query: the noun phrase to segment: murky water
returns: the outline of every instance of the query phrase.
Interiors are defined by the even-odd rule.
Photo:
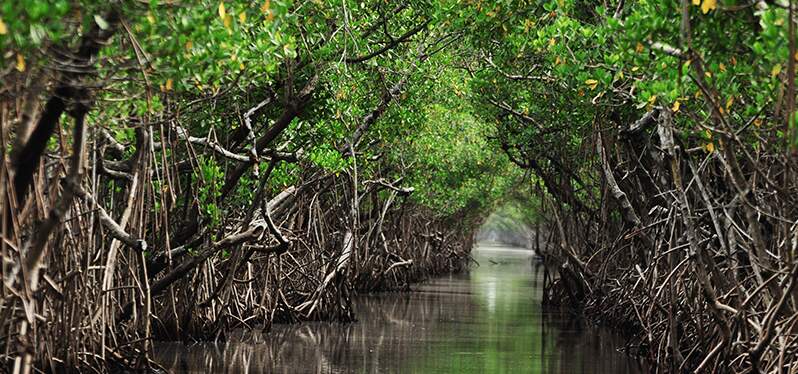
[[[270,334],[252,334],[220,344],[203,343],[188,346],[176,343],[156,344],[156,360],[172,372],[283,373],[643,373],[636,361],[615,350],[623,341],[593,329],[585,329],[561,315],[544,315],[540,308],[543,268],[533,268],[530,251],[496,247],[481,247],[473,253],[480,264],[468,273],[435,279],[415,286],[415,292],[363,296],[356,301],[356,312],[360,322],[350,324],[314,323],[275,327]]]

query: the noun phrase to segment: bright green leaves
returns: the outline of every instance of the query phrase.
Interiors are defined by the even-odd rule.
[[[453,106],[429,105],[424,109],[425,119],[423,125],[391,151],[391,158],[397,162],[414,166],[404,171],[406,179],[417,191],[411,196],[416,201],[433,209],[443,215],[447,215],[469,207],[478,212],[482,209],[491,210],[494,204],[520,176],[520,170],[511,166],[506,157],[495,149],[495,145],[488,140],[492,132],[492,126],[479,120],[471,114],[466,102],[461,101]]]
[[[284,188],[293,185],[298,181],[301,168],[296,164],[292,163],[280,162],[274,169],[270,177],[270,186],[272,186],[273,192],[275,194],[280,192]]]
[[[331,173],[339,173],[343,171],[351,165],[352,165],[352,159],[343,159],[341,152],[334,148],[329,144],[321,144],[310,151],[307,158],[315,165]]]
[[[603,124],[611,120],[621,126],[630,123],[655,106],[670,107],[675,113],[675,121],[688,135],[700,128],[697,123],[710,117],[712,105],[733,126],[742,126],[764,109],[774,109],[785,91],[788,61],[798,56],[789,56],[789,16],[783,7],[751,8],[731,11],[735,1],[696,0],[688,4],[691,55],[687,55],[681,28],[683,10],[679,2],[660,0],[628,2],[616,18],[611,5],[590,9],[578,0],[551,0],[531,4],[521,1],[501,3],[505,6],[496,17],[516,26],[505,32],[497,32],[496,19],[477,19],[471,34],[473,47],[489,58],[476,70],[473,91],[480,100],[501,102],[519,113],[510,115],[508,110],[486,105],[483,111],[486,119],[495,118],[503,141],[508,141],[516,155],[540,156],[550,149],[540,144],[577,145],[585,129],[580,124],[593,122]],[[696,80],[704,82],[712,92],[714,104],[708,102]],[[550,127],[557,123],[565,124],[559,133]],[[537,121],[520,120],[521,114]],[[560,153],[576,152],[577,146]],[[755,125],[747,128],[756,132],[759,127]],[[703,141],[699,146],[717,143]],[[702,69],[695,69],[695,59]]]
[[[293,38],[285,35],[285,25],[283,21],[289,18],[290,2],[282,1],[270,2],[267,11],[262,11],[262,4],[236,0],[216,1],[204,0],[196,6],[184,7],[150,6],[149,10],[141,15],[134,27],[138,39],[146,51],[160,51],[152,63],[162,77],[161,82],[172,79],[175,91],[187,91],[212,92],[235,79],[237,74],[252,76],[274,73],[284,58],[296,57]],[[172,36],[166,39],[163,35]]]
[[[221,195],[221,188],[224,182],[224,174],[221,168],[213,158],[200,157],[198,168],[192,176],[194,184],[198,186],[197,196],[200,212],[209,222],[210,227],[217,227],[221,222],[222,213],[220,209],[218,200]]]
[[[48,1],[34,0],[21,0],[19,1],[8,1],[0,5],[0,13],[3,21],[0,27],[0,35],[8,35],[12,37],[13,43],[17,49],[24,49],[35,45],[39,45],[46,39],[56,42],[65,36],[61,17],[66,16],[70,8],[67,0],[52,0]]]
[[[49,44],[58,44],[71,37],[64,21],[72,18],[67,15],[70,9],[69,2],[65,0],[21,0],[17,1],[6,1],[0,4],[0,51],[4,51],[0,57],[0,61],[5,67],[11,62],[18,72],[25,72],[35,63],[34,58],[40,53],[37,49]],[[82,22],[87,17],[83,17],[78,23]]]

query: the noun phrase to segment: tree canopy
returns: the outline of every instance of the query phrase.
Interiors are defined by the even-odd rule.
[[[151,338],[209,337],[236,326],[313,319],[351,319],[350,292],[401,288],[425,276],[463,268],[478,227],[495,209],[539,225],[546,256],[562,275],[549,293],[635,330],[652,351],[641,354],[666,360],[676,369],[771,367],[796,351],[782,326],[798,306],[793,298],[795,236],[794,166],[798,137],[795,130],[795,19],[792,1],[734,0],[424,0],[406,1],[360,0],[167,1],[21,0],[0,3],[0,120],[2,124],[3,288],[0,304],[3,357],[9,365],[52,369],[147,365]],[[691,316],[694,330],[706,326],[707,334],[679,331],[673,319]],[[642,315],[628,312],[646,303],[665,306]]]

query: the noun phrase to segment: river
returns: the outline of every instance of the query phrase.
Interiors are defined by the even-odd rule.
[[[171,372],[182,373],[540,373],[643,373],[643,368],[637,362],[615,349],[624,342],[602,330],[584,327],[566,315],[541,311],[543,268],[533,266],[532,251],[492,246],[482,246],[474,250],[476,265],[467,273],[438,278],[413,286],[414,292],[363,295],[354,302],[359,322],[346,324],[313,322],[294,325],[275,325],[270,334],[242,333],[222,344],[204,343],[188,345],[177,343],[156,343],[156,360]]]

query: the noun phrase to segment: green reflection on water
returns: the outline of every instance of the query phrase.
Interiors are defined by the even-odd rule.
[[[540,310],[541,288],[532,286],[535,279],[528,254],[502,258],[502,263],[494,264],[490,255],[484,253],[476,258],[482,265],[470,272],[470,296],[470,310],[465,310],[453,321],[442,321],[441,328],[446,330],[441,340],[430,345],[430,350],[423,356],[408,363],[407,370],[418,373],[534,373],[551,372],[553,368],[547,363],[556,363],[559,359],[555,340],[556,332],[550,327],[543,329]]]
[[[543,269],[531,266],[531,252],[511,249],[481,248],[474,253],[481,265],[468,274],[437,278],[414,287],[418,292],[369,295],[356,299],[358,323],[308,323],[276,326],[270,334],[248,333],[220,344],[209,342],[197,344],[157,343],[156,358],[171,373],[332,373],[566,373],[570,374],[643,373],[647,371],[614,349],[620,343],[597,329],[584,329],[572,319],[560,313],[541,314],[541,306]]]

